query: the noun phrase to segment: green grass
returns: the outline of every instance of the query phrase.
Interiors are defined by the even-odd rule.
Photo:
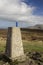
[[[5,52],[5,46],[1,46],[0,48],[0,52]]]
[[[4,41],[0,41],[0,52],[4,52],[5,50],[5,45],[6,47],[5,43],[6,45],[6,41],[2,40]]]
[[[23,42],[24,52],[34,51],[38,51],[43,52],[43,42],[39,41],[24,41],[23,39]],[[5,48],[6,41],[1,41],[0,44],[0,52],[4,52],[6,47]]]
[[[40,42],[40,43],[37,41],[23,41],[24,51],[24,52],[35,51],[43,52],[43,42]]]

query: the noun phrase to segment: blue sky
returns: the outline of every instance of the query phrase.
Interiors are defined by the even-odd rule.
[[[16,26],[16,20],[18,22],[18,26],[21,27],[26,27],[38,24],[43,24],[43,0],[0,0],[0,28],[4,28]]]
[[[34,11],[34,15],[41,15],[42,17],[43,13],[43,0],[25,0],[25,4],[26,3],[29,5],[37,7],[38,8]]]

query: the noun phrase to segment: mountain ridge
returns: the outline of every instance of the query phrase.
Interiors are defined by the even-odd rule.
[[[38,24],[33,26],[27,27],[30,29],[38,29],[43,30],[43,24]]]

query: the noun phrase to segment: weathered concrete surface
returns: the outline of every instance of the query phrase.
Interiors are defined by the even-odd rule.
[[[21,33],[20,28],[16,27],[14,27],[10,28],[12,27],[8,28],[8,34],[6,47],[6,55],[12,58],[13,59],[21,57],[25,56],[24,55],[23,47],[22,42]]]

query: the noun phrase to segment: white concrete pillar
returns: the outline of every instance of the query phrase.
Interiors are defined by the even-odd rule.
[[[6,51],[6,55],[11,58],[14,59],[24,56],[23,46],[22,41],[21,33],[20,28],[16,27],[12,27],[8,28],[8,34],[7,38]]]

